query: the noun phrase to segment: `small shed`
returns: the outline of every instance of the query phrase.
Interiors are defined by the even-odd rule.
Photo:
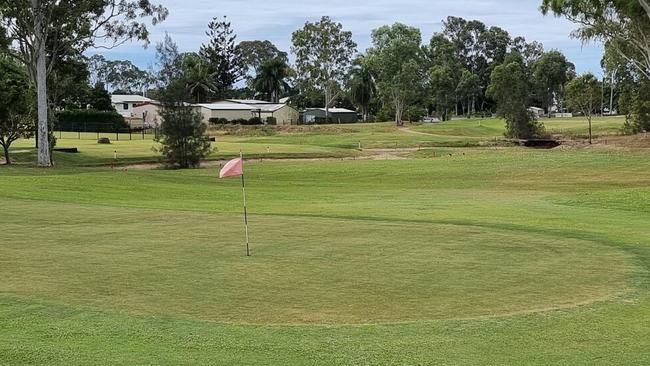
[[[260,117],[265,123],[269,117],[273,117],[275,120],[277,125],[281,126],[288,125],[293,125],[297,124],[299,117],[298,111],[286,104],[257,104],[251,105],[253,108],[253,114]]]
[[[541,117],[545,115],[545,113],[544,109],[536,107],[529,107],[528,110],[529,111],[535,114],[536,117]]]
[[[326,115],[327,113],[325,108],[309,108],[301,113],[301,122],[305,124],[322,123],[355,123],[359,121],[357,112],[343,108],[329,108],[329,121],[326,120]]]

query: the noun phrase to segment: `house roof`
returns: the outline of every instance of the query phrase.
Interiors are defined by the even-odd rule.
[[[151,102],[152,100],[148,98],[138,95],[117,95],[113,94],[111,98],[112,103],[116,104],[121,103],[138,103]]]
[[[329,113],[357,113],[356,111],[348,110],[350,109],[340,108],[329,108]],[[306,111],[311,111],[315,110],[326,111],[326,109],[324,108],[307,108]]]
[[[242,104],[256,105],[259,104],[274,104],[271,102],[266,101],[251,99],[226,99],[225,102],[230,102]]]
[[[135,104],[134,107],[134,108],[141,107],[149,105],[159,106],[163,105],[160,102],[153,100],[149,101]]]
[[[259,105],[254,105],[250,107],[254,109],[255,110],[260,110],[264,112],[273,112],[278,110],[287,105],[285,104],[261,104]]]
[[[194,104],[196,106],[212,110],[246,110],[251,111],[255,109],[255,108],[249,105],[245,104],[234,103],[224,102],[219,103],[203,104]]]
[[[529,110],[538,111],[542,111],[545,109],[541,108],[540,108],[532,106],[528,108]]]

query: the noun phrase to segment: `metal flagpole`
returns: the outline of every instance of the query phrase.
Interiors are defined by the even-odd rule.
[[[250,257],[249,240],[248,224],[247,213],[247,205],[246,201],[245,182],[244,173],[242,170],[241,181],[243,197],[243,201],[244,219],[245,227],[246,249],[246,255]],[[240,157],[242,160],[242,166],[243,164],[243,154],[240,150]]]

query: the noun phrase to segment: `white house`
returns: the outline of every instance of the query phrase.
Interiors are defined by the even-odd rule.
[[[126,118],[141,117],[134,115],[134,106],[141,104],[148,102],[152,102],[153,100],[142,96],[136,95],[111,95],[111,101],[113,106],[117,112]]]

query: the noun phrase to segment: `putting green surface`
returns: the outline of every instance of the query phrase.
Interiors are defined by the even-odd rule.
[[[0,289],[5,295],[75,306],[89,306],[122,313],[167,316],[238,323],[319,324],[395,322],[499,315],[546,310],[587,303],[624,293],[633,268],[630,257],[620,250],[588,241],[553,235],[462,225],[367,220],[252,216],[254,257],[242,257],[242,230],[237,215],[159,212],[148,210],[79,207],[66,204],[41,204],[37,207],[13,200],[8,203],[17,220],[4,223],[14,228],[2,249],[3,263],[0,274],[5,280]],[[45,229],[22,224],[19,218],[27,215],[36,222],[60,216]]]
[[[392,161],[339,160],[249,163],[246,167],[253,257],[245,257],[239,180],[218,180],[216,168],[181,171],[147,170],[114,170],[65,167],[47,170],[24,167],[0,168],[0,200],[3,204],[0,273],[0,364],[196,364],[359,365],[499,364],[644,365],[650,363],[650,230],[648,153],[642,151],[596,150],[541,151],[512,148],[449,150],[452,156]]]

